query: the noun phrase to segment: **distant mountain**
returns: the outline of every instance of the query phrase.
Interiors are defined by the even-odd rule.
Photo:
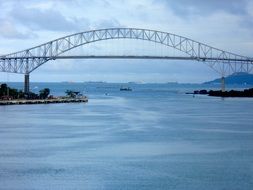
[[[239,73],[235,73],[225,78],[226,85],[227,84],[237,84],[244,85],[248,84],[249,85],[253,85],[253,74],[249,74],[244,72],[237,72]],[[215,80],[203,83],[204,84],[217,84],[221,83],[221,79],[219,78],[220,79],[215,79]]]

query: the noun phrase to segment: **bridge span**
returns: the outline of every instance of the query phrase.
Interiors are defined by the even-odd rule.
[[[77,33],[59,38],[43,44],[21,51],[0,56],[0,72],[6,72],[24,74],[25,76],[25,80],[24,89],[25,93],[29,93],[29,74],[40,66],[49,61],[59,59],[156,59],[177,60],[194,61],[203,62],[221,75],[222,81],[222,89],[224,92],[225,86],[224,76],[236,72],[252,72],[253,68],[253,58],[228,52],[185,37],[170,33],[147,29],[129,28],[109,28],[105,29],[93,30]],[[75,48],[103,40],[113,40],[115,39],[121,39],[142,40],[160,44],[169,47],[184,53],[186,56],[160,56],[128,55],[76,55],[68,56],[63,54]]]

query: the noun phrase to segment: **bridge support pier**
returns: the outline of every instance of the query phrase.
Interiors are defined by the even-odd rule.
[[[24,93],[28,94],[29,92],[29,74],[25,74],[24,77]]]
[[[225,77],[223,75],[221,78],[221,91],[224,92],[225,92]]]

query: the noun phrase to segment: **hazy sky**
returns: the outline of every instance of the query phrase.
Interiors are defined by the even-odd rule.
[[[10,53],[37,45],[59,37],[78,32],[94,29],[112,27],[132,27],[152,29],[173,33],[188,37],[213,46],[236,53],[249,56],[253,56],[253,1],[249,0],[154,0],[19,0],[0,0],[0,54]],[[113,81],[164,82],[171,81],[186,82],[202,82],[214,78],[219,77],[217,73],[202,63],[200,62],[148,60],[59,60],[44,64],[31,74],[31,81]],[[23,75],[0,73],[0,81],[23,81]],[[118,45],[114,43],[114,48]]]

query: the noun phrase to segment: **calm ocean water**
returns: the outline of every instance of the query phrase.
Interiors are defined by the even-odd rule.
[[[155,84],[128,84],[134,91],[126,92],[119,91],[121,84],[89,83],[34,83],[30,86],[35,92],[44,87],[49,87],[54,95],[63,95],[65,90],[69,89],[81,91],[89,97],[89,103],[37,105],[0,106],[0,190],[16,189],[21,190],[37,189],[41,190],[54,189],[64,190],[71,189],[106,189],[110,190],[129,189],[204,190],[248,190],[253,188],[253,100],[248,98],[228,98],[224,99],[216,97],[186,95],[185,92],[205,88],[197,85]],[[21,83],[11,83],[15,87],[21,87]]]

